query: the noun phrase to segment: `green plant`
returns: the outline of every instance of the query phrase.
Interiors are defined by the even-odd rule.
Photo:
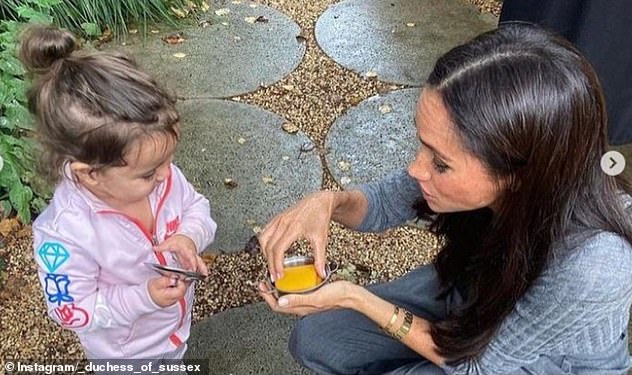
[[[24,5],[16,9],[17,21],[0,20],[0,157],[2,161],[2,169],[0,169],[0,218],[6,217],[15,212],[23,223],[29,223],[31,219],[31,212],[38,212],[42,210],[50,196],[50,190],[35,172],[35,162],[36,144],[31,136],[33,132],[33,120],[26,107],[25,89],[26,85],[22,65],[16,57],[17,37],[25,22],[40,22],[51,23],[51,17],[46,11],[47,7],[55,4],[60,0],[34,0],[28,5]]]
[[[100,36],[102,32],[107,29],[111,30],[114,35],[118,36],[125,35],[128,31],[127,24],[140,24],[146,30],[147,23],[166,21],[175,24],[177,17],[183,18],[192,10],[203,4],[205,0],[66,0],[60,0],[53,3],[48,10],[55,23],[76,33],[81,34],[89,39]],[[4,0],[5,5],[0,5],[0,17],[7,19],[15,18],[17,9],[26,5],[37,11],[42,11],[35,3],[41,3],[40,1],[28,0]]]

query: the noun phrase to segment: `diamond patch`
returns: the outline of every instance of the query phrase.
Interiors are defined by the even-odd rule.
[[[45,242],[40,248],[38,252],[39,256],[49,272],[52,273],[64,263],[70,256],[68,251],[61,244],[57,243]]]

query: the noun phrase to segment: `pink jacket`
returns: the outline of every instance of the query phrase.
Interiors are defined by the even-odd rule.
[[[44,289],[49,316],[64,327],[77,333],[88,358],[162,358],[172,352],[183,353],[190,330],[194,289],[192,284],[185,297],[170,307],[161,308],[152,301],[147,288],[148,279],[160,276],[142,263],[147,262],[175,265],[170,253],[154,253],[152,246],[175,234],[184,234],[194,241],[199,252],[204,250],[213,240],[217,224],[211,219],[208,200],[196,192],[177,167],[172,164],[170,176],[153,191],[149,198],[155,217],[154,233],[149,233],[140,223],[125,215],[111,209],[84,188],[66,177],[59,185],[49,206],[33,223],[35,257],[40,280]]]

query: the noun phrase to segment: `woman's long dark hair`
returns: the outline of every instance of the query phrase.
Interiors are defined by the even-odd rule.
[[[566,241],[573,233],[587,236],[599,230],[617,233],[632,243],[632,226],[622,203],[621,190],[629,192],[629,187],[623,180],[608,176],[600,168],[600,159],[605,151],[607,122],[603,94],[595,73],[589,64],[571,44],[554,34],[531,25],[508,24],[453,49],[438,60],[427,82],[427,87],[439,93],[453,121],[456,133],[467,150],[478,158],[498,181],[506,181],[494,212],[487,207],[473,211],[437,215],[431,229],[446,237],[446,245],[436,259],[435,266],[443,286],[442,296],[455,288],[464,293],[465,302],[462,309],[432,326],[432,337],[440,352],[452,364],[479,356],[493,337],[501,323],[543,270],[554,248],[570,248]],[[421,216],[431,211],[423,202],[418,208]]]

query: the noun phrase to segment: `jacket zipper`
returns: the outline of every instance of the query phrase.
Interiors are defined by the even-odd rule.
[[[157,246],[159,243],[156,232],[158,217],[161,210],[171,189],[172,175],[170,172],[167,182],[165,191],[158,203],[154,217],[153,229],[152,234],[137,220],[121,212],[113,210],[102,210],[97,212],[102,213],[109,213],[118,214],[126,218],[135,224],[138,228],[145,236],[153,246]],[[180,306],[180,321],[176,329],[179,329],[183,324],[186,312],[186,302],[184,298],[180,298],[178,302]],[[170,335],[169,340],[178,347],[182,342],[175,332]],[[166,265],[167,261],[162,253],[154,251],[154,254],[161,265]]]

